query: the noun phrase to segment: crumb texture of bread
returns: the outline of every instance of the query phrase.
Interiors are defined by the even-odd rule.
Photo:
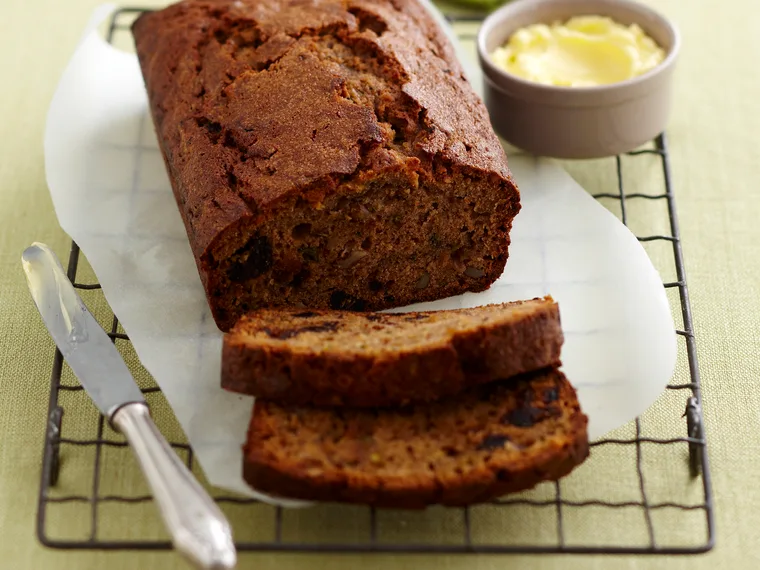
[[[420,404],[400,409],[346,410],[284,405],[257,399],[244,451],[244,479],[257,490],[278,496],[318,501],[356,503],[395,508],[422,508],[437,504],[457,506],[486,502],[506,494],[531,488],[543,481],[556,480],[568,474],[588,457],[587,418],[582,412],[574,389],[560,371],[553,369],[473,388],[456,397],[429,404]]]
[[[221,383],[224,389],[290,404],[310,404],[318,406],[385,407],[432,401],[461,392],[468,387],[541,369],[559,365],[564,340],[557,303],[547,298],[455,310],[405,313],[361,313],[334,310],[262,309],[244,316],[223,339]]]
[[[511,225],[520,208],[519,193],[511,177],[503,149],[490,124],[486,108],[466,80],[447,37],[417,0],[216,0],[187,0],[138,17],[132,29],[159,144],[215,322],[225,332],[245,312],[262,307],[304,307],[361,311],[380,310],[488,288],[503,271],[507,258]]]

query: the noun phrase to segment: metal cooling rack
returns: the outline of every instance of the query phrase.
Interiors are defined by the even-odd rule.
[[[260,531],[257,538],[237,538],[239,551],[462,553],[586,553],[683,554],[706,552],[714,546],[713,504],[701,406],[700,376],[666,141],[663,134],[648,148],[627,154],[626,158],[646,156],[661,163],[665,184],[660,194],[625,193],[621,157],[614,158],[619,192],[593,195],[597,198],[618,204],[622,222],[627,224],[631,200],[650,200],[667,209],[670,234],[638,236],[640,242],[664,242],[671,245],[677,280],[663,284],[665,288],[677,290],[683,322],[679,350],[686,353],[689,371],[689,382],[669,385],[665,394],[682,399],[679,409],[685,410],[681,426],[683,437],[643,437],[641,419],[635,419],[634,436],[594,441],[592,458],[624,448],[632,450],[630,486],[638,499],[625,501],[602,498],[587,500],[568,499],[564,481],[544,484],[544,497],[524,496],[507,497],[487,505],[492,510],[487,532],[475,522],[476,508],[435,508],[423,515],[400,514],[392,521],[403,531],[385,539],[383,511],[357,506],[349,507],[320,520],[320,511],[335,508],[324,504],[308,510],[317,516],[288,526],[290,512],[212,489],[215,498],[223,508],[244,508],[245,514],[232,520],[238,537],[246,522],[235,524],[238,519],[254,521]],[[54,355],[37,520],[37,536],[45,546],[69,549],[171,549],[168,538],[135,539],[129,531],[130,506],[152,503],[150,495],[102,492],[110,461],[120,465],[114,454],[131,454],[124,440],[114,436],[103,417],[92,413],[96,437],[86,439],[68,433],[64,412],[71,397],[88,398],[76,381],[65,382],[65,363],[59,351]],[[699,502],[654,502],[648,497],[643,455],[650,446],[668,449],[666,464],[657,467],[668,471],[677,486],[696,485],[699,489]],[[72,468],[67,462],[67,449],[92,452],[93,459],[86,493],[60,490],[59,476]],[[550,537],[537,542],[530,537],[506,543],[494,537],[495,521],[511,517],[537,522],[542,533],[551,528]],[[662,544],[653,521],[657,513],[669,511],[668,527],[685,525],[685,517],[696,513],[705,532],[701,538],[690,532],[683,544]],[[571,511],[583,511],[597,529],[618,528],[615,542],[568,538],[573,527]],[[73,518],[56,510],[74,506],[89,513],[89,528],[77,539],[54,536]],[[129,24],[141,10],[126,8],[114,12],[107,34],[109,43],[119,34],[129,34]],[[645,541],[635,544],[626,541],[630,528],[619,522],[618,514],[633,510],[644,526]],[[76,282],[80,253],[78,246],[72,242],[67,274],[79,290],[99,290],[101,285]],[[462,39],[471,39],[480,19],[474,16],[448,16]],[[156,384],[142,390],[151,395],[154,414],[172,414]],[[185,443],[176,440],[172,445],[192,469],[193,450]],[[117,345],[130,340],[118,330],[118,320],[114,315],[109,335]],[[123,524],[110,525],[124,530],[117,536],[103,536],[104,517]],[[325,525],[332,528],[330,537],[313,539]],[[418,531],[428,538],[416,539]],[[357,536],[359,526],[365,529]]]

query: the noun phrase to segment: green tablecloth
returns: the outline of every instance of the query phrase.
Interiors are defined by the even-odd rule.
[[[760,314],[756,297],[760,275],[760,203],[756,187],[760,174],[760,154],[756,141],[760,128],[760,75],[756,72],[760,46],[760,6],[753,0],[720,1],[648,0],[678,23],[685,41],[677,75],[676,108],[668,131],[704,387],[705,410],[716,503],[717,547],[709,554],[689,557],[471,556],[376,556],[361,559],[364,568],[548,568],[756,568],[760,562],[760,488],[755,482],[760,466],[757,434],[760,424],[758,333]],[[0,343],[0,567],[12,569],[38,568],[187,568],[173,553],[115,553],[67,552],[43,549],[35,539],[34,522],[53,346],[29,298],[19,263],[20,251],[33,240],[49,242],[65,260],[69,239],[58,227],[44,179],[42,137],[46,111],[57,81],[97,0],[40,1],[6,0],[0,25],[3,126],[0,142]],[[356,568],[357,556],[242,554],[239,568]],[[675,481],[668,467],[674,459],[653,455],[663,468],[647,471],[647,486],[665,500],[682,492],[699,501],[698,484]],[[612,456],[584,468],[580,487],[614,493],[618,468]],[[683,425],[673,419],[683,400],[671,403],[665,395],[644,420],[644,430],[658,435]],[[691,530],[703,533],[702,516],[656,520],[658,539],[681,543]],[[139,531],[158,526],[154,514],[147,508],[131,518],[103,517],[103,532],[126,525]],[[143,485],[131,462],[122,469],[108,473],[100,485],[114,489]],[[571,164],[570,171],[588,188],[603,181],[600,162]],[[652,162],[630,161],[627,175],[640,184],[659,183]],[[89,486],[88,466],[71,461],[63,467],[70,487]],[[86,510],[72,511],[54,521],[60,529],[84,524]],[[589,529],[595,519],[582,516],[565,524],[604,536],[607,528]],[[633,223],[645,228],[650,221],[645,210],[631,212]],[[73,412],[94,413],[84,398],[68,405]],[[680,361],[677,375],[686,378],[685,362]],[[653,257],[664,256],[652,248]]]

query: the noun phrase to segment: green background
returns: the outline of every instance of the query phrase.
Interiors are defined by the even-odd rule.
[[[674,113],[668,132],[704,388],[705,409],[716,506],[717,546],[710,554],[686,557],[574,556],[352,556],[272,554],[241,554],[239,568],[381,568],[612,568],[758,568],[760,486],[755,481],[760,468],[758,371],[760,204],[757,194],[760,162],[757,140],[760,129],[760,77],[755,70],[760,48],[760,6],[753,0],[687,2],[683,0],[648,0],[650,4],[674,19],[683,34],[683,52],[678,66]],[[0,25],[3,126],[0,141],[0,459],[0,568],[187,568],[174,553],[66,552],[41,548],[35,537],[34,525],[53,346],[28,295],[19,262],[20,251],[33,240],[49,243],[65,261],[70,241],[57,224],[44,178],[42,139],[46,111],[57,82],[97,1],[93,0],[6,0]],[[621,448],[600,452],[562,484],[569,499],[639,500],[631,449]],[[688,480],[684,448],[643,448],[643,465],[649,500],[700,502],[699,481]],[[570,543],[620,541],[617,524],[629,529],[625,542],[635,545],[646,543],[646,527],[639,511],[612,515],[589,509],[567,509],[564,526]],[[551,514],[524,510],[505,517],[493,512],[476,511],[474,533],[482,540],[520,541],[529,536],[540,543],[556,540]],[[396,540],[433,537],[444,542],[458,538],[462,522],[451,513],[437,511],[424,515],[384,514],[380,521],[381,536]],[[101,511],[100,537],[165,537],[150,503],[126,509],[106,505]],[[314,540],[360,540],[362,529],[337,537],[332,522],[356,515],[352,508],[332,507],[310,513],[286,514],[284,538],[314,531]],[[107,467],[100,481],[102,494],[144,494],[145,486],[128,450],[107,448],[102,459]],[[688,544],[704,542],[704,519],[699,512],[681,515],[663,509],[652,517],[661,544]],[[683,436],[683,394],[667,393],[643,417],[644,435]],[[87,448],[64,447],[61,480],[53,494],[88,493],[94,456]],[[48,533],[59,538],[82,538],[89,529],[89,506],[71,503],[51,510]],[[96,412],[83,393],[65,394],[67,436],[83,438],[95,437]],[[623,159],[627,192],[653,192],[662,187],[662,174],[655,158]],[[614,161],[568,162],[568,170],[590,191],[614,191]],[[657,203],[628,202],[631,227],[639,236],[666,230],[666,217]],[[244,538],[267,538],[270,512],[231,507],[227,511]],[[651,244],[646,247],[667,282],[673,278],[670,250]],[[83,295],[105,325],[110,316],[99,292]],[[177,427],[158,399],[153,399],[164,431],[176,435]],[[681,352],[675,381],[686,381],[688,374]],[[632,436],[634,427],[626,425],[615,435]],[[126,343],[120,343],[129,361],[138,367]],[[85,263],[82,280],[95,280]],[[139,382],[151,382],[145,373],[137,370]],[[530,496],[549,496],[542,486]]]

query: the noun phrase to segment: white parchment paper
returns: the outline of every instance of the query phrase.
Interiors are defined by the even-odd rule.
[[[61,227],[78,243],[94,269],[106,297],[131,340],[143,364],[160,385],[181,424],[209,481],[219,487],[269,500],[248,487],[242,479],[242,446],[252,408],[252,398],[225,393],[219,383],[221,336],[210,315],[185,231],[166,175],[149,116],[146,95],[136,57],[108,46],[93,28],[112,10],[106,5],[97,10],[60,83],[49,110],[44,143],[47,180]],[[659,276],[635,237],[552,161],[512,153],[508,161],[521,190],[523,209],[514,222],[509,260],[504,275],[487,291],[409,307],[402,310],[468,307],[550,294],[559,302],[566,342],[563,351],[563,371],[577,388],[584,411],[589,415],[590,436],[594,439],[638,416],[656,399],[672,376],[676,357],[676,339],[668,302]],[[469,77],[479,78],[479,71],[470,65]]]

